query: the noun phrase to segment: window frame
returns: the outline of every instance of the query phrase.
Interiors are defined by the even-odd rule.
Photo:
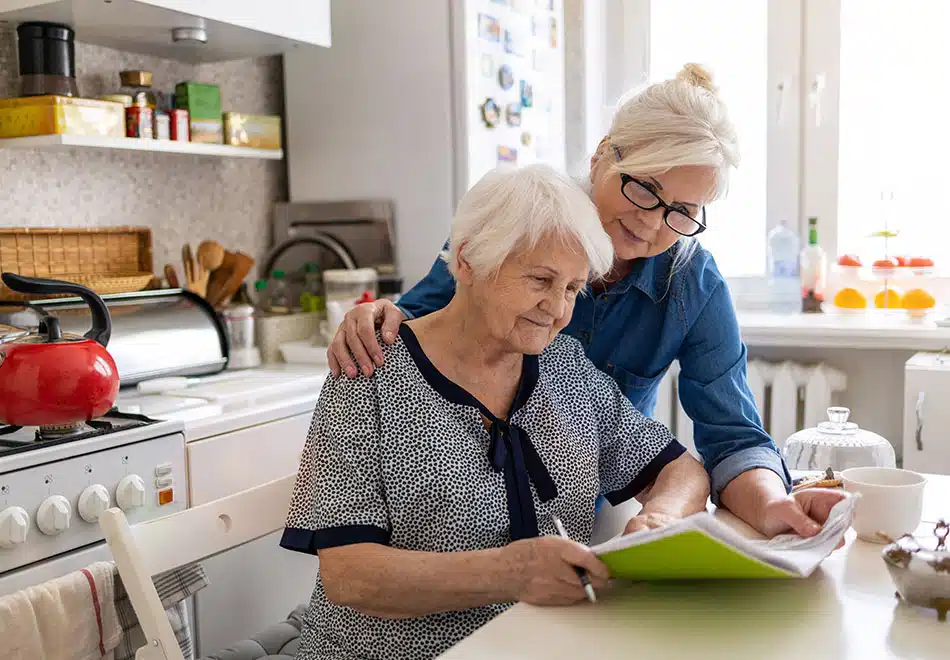
[[[766,240],[769,231],[784,221],[804,239],[805,224],[801,216],[802,200],[802,80],[804,0],[765,0],[769,3],[767,41],[769,49],[766,134],[767,160],[766,222],[762,240]],[[603,80],[602,95],[588,107],[586,133],[589,147],[593,148],[608,126],[614,103],[625,93],[648,82],[650,66],[650,9],[652,0],[593,0],[595,7],[585,9],[585,19],[589,17],[598,23],[603,37],[600,42],[589,46],[588,59],[597,62],[596,75]],[[757,296],[757,291],[763,291],[768,279],[766,259],[762,260],[761,275],[726,278],[734,291]],[[604,112],[596,112],[598,104]]]

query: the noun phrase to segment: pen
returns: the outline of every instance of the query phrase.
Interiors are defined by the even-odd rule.
[[[582,584],[588,600],[592,603],[596,603],[596,595],[594,590],[584,569],[575,566],[574,569]],[[552,516],[553,522],[561,538],[570,539],[560,519],[556,516]]]

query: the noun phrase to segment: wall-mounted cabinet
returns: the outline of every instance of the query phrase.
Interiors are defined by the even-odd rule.
[[[75,29],[77,40],[123,50],[196,63],[223,61],[286,53],[293,49],[330,46],[330,0],[153,0],[0,0],[0,20],[14,25],[27,21],[48,21],[68,24]],[[173,33],[180,28],[204,30],[206,42],[176,40]]]

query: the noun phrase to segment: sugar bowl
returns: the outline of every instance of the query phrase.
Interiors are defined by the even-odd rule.
[[[945,621],[950,610],[950,551],[947,547],[947,538],[950,533],[950,524],[941,518],[936,524],[933,532],[937,541],[932,550],[923,547],[913,535],[907,534],[893,541],[883,549],[882,556],[888,571],[897,589],[896,596],[909,604],[936,610],[939,621]]]

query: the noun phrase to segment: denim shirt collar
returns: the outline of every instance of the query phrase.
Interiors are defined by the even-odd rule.
[[[667,281],[676,247],[675,243],[669,251],[653,257],[638,259],[634,262],[631,272],[607,291],[607,295],[624,295],[632,286],[646,294],[654,302],[660,302],[668,291]]]

